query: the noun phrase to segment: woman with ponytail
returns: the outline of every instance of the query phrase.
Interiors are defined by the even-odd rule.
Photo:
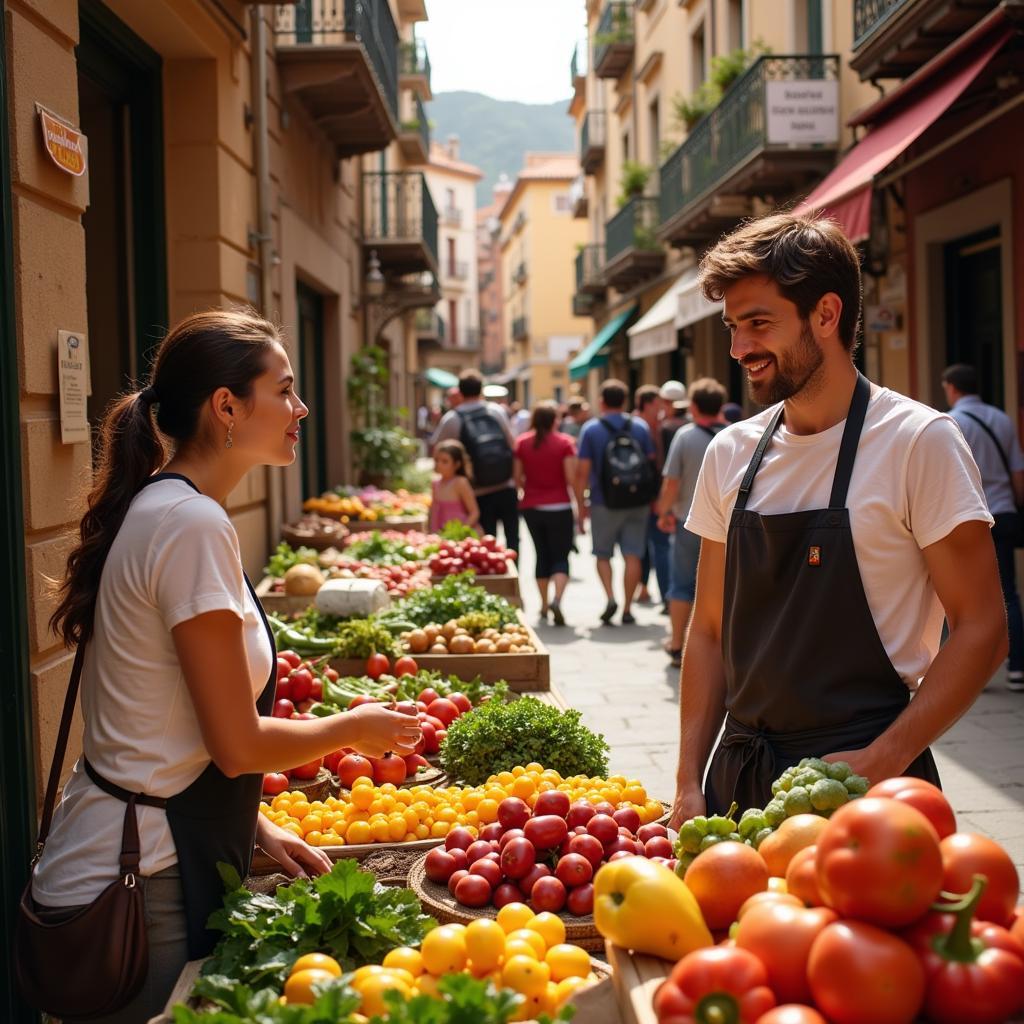
[[[295,392],[292,368],[275,326],[250,312],[212,311],[191,316],[174,328],[160,346],[148,386],[113,403],[99,436],[97,469],[78,543],[71,554],[52,626],[67,644],[82,648],[83,752],[64,791],[45,848],[33,874],[32,895],[38,917],[56,924],[69,920],[118,878],[126,806],[137,806],[149,965],[143,989],[127,1005],[102,1020],[119,1024],[141,1023],[160,1012],[185,961],[209,954],[215,940],[205,923],[223,897],[217,862],[228,862],[244,877],[255,841],[293,874],[318,874],[330,868],[328,857],[257,814],[264,773],[301,765],[347,745],[374,756],[411,752],[419,737],[417,720],[374,703],[328,719],[294,720],[271,717],[277,668],[273,639],[243,568],[238,538],[223,505],[231,492],[254,467],[291,465],[306,409]]]

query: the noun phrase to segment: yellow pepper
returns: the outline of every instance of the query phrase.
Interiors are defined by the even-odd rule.
[[[676,961],[691,951],[713,945],[713,940],[695,898],[681,879],[664,866],[638,856],[611,861],[600,869],[594,879],[594,919],[599,933],[619,947]]]

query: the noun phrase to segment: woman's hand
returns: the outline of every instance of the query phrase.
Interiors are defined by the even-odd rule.
[[[321,850],[310,846],[292,833],[281,828],[260,814],[257,821],[256,841],[265,852],[281,865],[285,872],[294,877],[314,877],[330,871],[332,867],[331,859]]]
[[[354,732],[348,744],[367,756],[380,757],[391,751],[403,756],[413,752],[422,735],[418,718],[398,711],[390,710],[382,703],[367,703],[346,712],[345,717],[351,721]]]

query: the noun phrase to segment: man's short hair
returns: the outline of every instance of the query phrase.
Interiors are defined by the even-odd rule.
[[[861,280],[859,259],[853,245],[833,220],[780,213],[749,221],[722,239],[703,258],[700,265],[700,283],[705,296],[711,301],[720,302],[728,288],[740,280],[753,276],[766,276],[775,283],[783,297],[795,304],[801,319],[807,319],[824,294],[835,293],[843,303],[837,333],[847,351],[854,351],[861,310]]]
[[[967,364],[953,364],[944,370],[941,377],[942,382],[949,384],[962,394],[973,395],[978,393],[978,375],[975,367]]]
[[[627,386],[621,380],[615,379],[608,379],[602,384],[601,391],[601,399],[604,405],[610,409],[621,409],[625,405],[628,392]]]
[[[471,369],[467,369],[460,374],[458,386],[460,392],[464,398],[475,398],[481,395],[483,387],[483,377],[477,370]]]
[[[720,382],[713,378],[707,377],[693,381],[689,388],[688,395],[691,406],[703,415],[710,416],[718,415],[727,397],[726,389]]]
[[[634,397],[634,409],[638,412],[642,412],[650,404],[660,399],[660,389],[652,385],[642,385],[635,390]]]

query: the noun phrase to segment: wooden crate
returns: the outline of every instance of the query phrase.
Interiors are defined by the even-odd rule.
[[[657,1018],[653,1008],[653,1000],[656,990],[667,977],[674,966],[672,962],[655,957],[631,952],[606,941],[606,956],[611,966],[615,992],[622,1024],[657,1024]]]
[[[384,531],[411,532],[427,532],[427,516],[417,517],[402,517],[388,518],[372,521],[350,520],[346,524],[351,533],[371,532],[375,530]]]
[[[491,575],[477,574],[474,580],[475,584],[494,594],[504,598],[517,607],[522,607],[520,584],[520,579],[515,562],[509,562],[509,573],[497,575]],[[435,575],[431,577],[431,582],[436,585],[444,581],[447,577],[443,575]]]
[[[289,615],[303,612],[315,602],[315,595],[307,595],[299,596],[273,592],[275,578],[270,576],[264,576],[254,590],[265,612],[276,615]]]

